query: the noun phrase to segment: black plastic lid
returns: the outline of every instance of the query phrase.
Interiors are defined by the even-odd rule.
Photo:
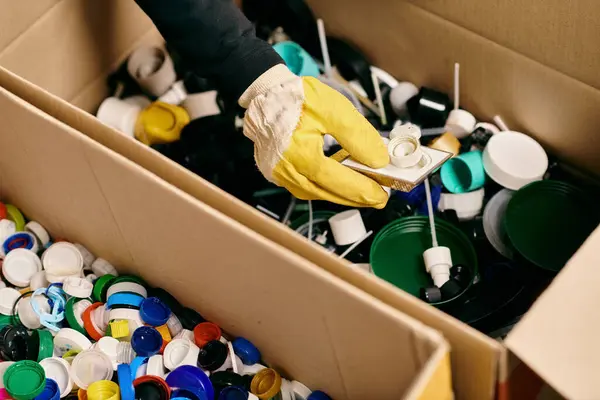
[[[135,400],[168,400],[166,396],[165,392],[158,384],[154,382],[149,381],[138,384],[135,388]]]
[[[148,290],[148,297],[156,297],[160,299],[164,303],[179,317],[179,313],[182,311],[183,307],[174,296],[169,293],[169,292],[162,288],[152,288]]]
[[[179,312],[175,311],[175,313],[179,319],[185,329],[193,331],[194,327],[199,324],[206,321],[198,312],[190,308],[185,307]]]
[[[198,365],[202,368],[212,372],[221,367],[225,362],[227,358],[228,354],[228,347],[224,344],[217,340],[214,340],[209,342],[200,349],[198,357]]]
[[[214,389],[215,393],[215,398],[217,398],[221,391],[225,388],[231,386],[237,386],[242,387],[249,391],[250,391],[250,382],[254,375],[242,376],[231,371],[220,371],[210,375],[210,379]]]
[[[0,353],[3,359],[9,361],[19,361],[28,359],[29,339],[29,335],[26,328],[19,326],[5,326],[0,332]],[[37,360],[37,353],[36,358]]]

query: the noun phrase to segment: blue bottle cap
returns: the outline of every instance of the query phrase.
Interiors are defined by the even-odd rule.
[[[149,357],[158,353],[163,345],[163,339],[160,333],[154,328],[146,326],[142,326],[135,330],[131,338],[131,344],[137,355],[144,357]]]
[[[55,381],[51,379],[47,378],[45,386],[42,393],[35,398],[35,400],[58,400],[60,397],[60,389]]]
[[[243,388],[236,386],[230,386],[225,388],[221,391],[219,395],[218,400],[248,400],[248,391]]]
[[[173,388],[194,388],[199,389],[204,393],[205,393],[208,399],[214,399],[214,389],[212,383],[208,377],[200,368],[189,365],[183,365],[185,366],[180,366],[175,369],[167,376],[166,381],[169,386]]]
[[[123,292],[119,292],[111,295],[108,299],[105,306],[107,310],[116,307],[123,306],[132,308],[139,309],[144,297],[138,294],[129,293]]]
[[[130,364],[129,364],[131,372],[131,378],[133,382],[136,378],[138,369],[144,364],[147,364],[149,359],[148,357],[144,357],[136,356]]]
[[[213,396],[209,398],[207,394],[201,389],[195,388],[182,388],[171,391],[171,400],[175,398],[180,398],[188,400],[213,400]]]
[[[12,250],[19,248],[24,248],[30,250],[34,248],[35,243],[35,239],[33,235],[27,232],[18,232],[14,234],[7,237],[3,244],[3,250],[6,255]]]
[[[117,371],[119,383],[121,398],[123,400],[135,400],[135,390],[133,385],[133,381],[131,369],[128,364],[118,364]]]
[[[171,314],[171,311],[169,307],[157,297],[150,297],[143,300],[140,306],[140,315],[142,320],[146,323],[153,326],[160,326],[166,324]]]
[[[245,365],[252,365],[257,363],[260,361],[261,357],[260,351],[248,340],[242,337],[237,337],[232,343],[235,354],[239,357]]]
[[[308,400],[332,400],[330,396],[328,396],[325,392],[318,390],[312,392],[307,399]]]

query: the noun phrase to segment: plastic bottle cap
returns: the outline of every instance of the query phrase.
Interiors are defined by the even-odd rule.
[[[214,340],[205,344],[200,350],[198,357],[198,365],[202,368],[212,372],[222,369],[227,369],[227,367],[231,367],[231,365],[226,365],[229,358],[229,364],[231,363],[231,359],[229,356],[227,346],[219,341]]]
[[[134,138],[135,124],[142,109],[140,106],[127,102],[115,97],[107,97],[101,104],[96,115],[101,122],[121,132],[130,137]]]
[[[143,326],[137,329],[136,329],[132,336],[131,342],[133,348],[138,355],[145,357],[149,357],[158,353],[162,346],[163,342],[162,337],[158,331],[151,327]]]
[[[171,390],[169,386],[163,378],[157,376],[151,375],[146,375],[136,379],[133,383],[136,393],[136,398],[145,399],[169,399],[171,394]],[[159,393],[153,396],[151,395],[147,397],[142,393],[144,392],[143,388],[152,388]],[[142,392],[138,396],[138,391]]]
[[[477,122],[475,118],[472,114],[467,111],[460,109],[456,110],[452,110],[449,115],[445,125],[446,129],[459,139],[465,138],[472,133],[475,128]]]
[[[165,103],[176,105],[180,105],[186,98],[188,94],[185,87],[183,79],[179,81],[175,82],[169,90],[161,96],[160,96],[158,100]]]
[[[154,326],[160,326],[166,324],[169,319],[171,315],[171,310],[159,299],[155,297],[151,297],[143,300],[140,306],[140,315],[143,321],[148,324]]]
[[[497,183],[511,190],[517,190],[526,185],[535,181],[542,180],[545,173],[548,168],[548,157],[541,145],[532,138],[522,133],[509,131],[494,135],[488,142],[484,150],[483,157],[483,165],[488,175]]]
[[[246,389],[236,386],[230,386],[223,389],[219,394],[218,400],[248,400],[248,392]]]
[[[99,277],[109,274],[117,278],[118,273],[114,266],[106,260],[102,258],[97,258],[92,264],[91,266],[93,273]]]
[[[65,308],[65,312],[66,318],[68,323],[71,328],[76,330],[83,334],[86,334],[83,318],[82,316],[86,309],[92,306],[92,303],[87,299],[80,299],[73,297],[67,301]]]
[[[7,280],[14,285],[20,287],[25,287],[29,286],[32,276],[42,270],[42,263],[38,256],[30,250],[20,248],[12,251],[6,256],[2,266],[2,273]]]
[[[290,383],[292,384],[291,385],[292,389],[295,394],[295,399],[298,400],[305,400],[311,395],[312,391],[306,386],[300,382],[295,380]]]
[[[93,296],[96,301],[104,302],[106,298],[107,291],[110,286],[112,281],[117,277],[112,274],[106,274],[101,276],[100,276],[94,284]]]
[[[128,321],[129,333],[128,338],[130,338],[132,333],[138,328],[144,325],[139,315],[139,311],[134,309],[119,308],[115,308],[110,310],[109,315],[109,320],[113,321],[124,320]]]
[[[281,400],[295,400],[295,396],[291,386],[291,382],[287,380],[282,378],[281,387],[280,391],[278,395],[280,396]]]
[[[4,315],[13,315],[13,308],[15,303],[21,295],[16,289],[12,288],[2,288],[0,291],[0,313]]]
[[[16,225],[14,221],[6,219],[2,219],[1,221],[0,219],[0,243],[3,243],[6,239],[8,237],[16,233]]]
[[[173,339],[166,347],[164,351],[163,358],[165,367],[170,370],[173,370],[179,366],[184,365],[191,365],[196,366],[200,349],[192,341],[185,339]]]
[[[501,132],[499,128],[494,124],[486,122],[480,122],[475,125],[474,130],[476,130],[479,128],[481,128],[494,134],[500,133]]]
[[[2,250],[5,255],[13,250],[21,248],[30,250],[35,253],[39,252],[39,248],[37,239],[32,233],[28,232],[16,232],[5,239],[2,245]]]
[[[113,321],[109,322],[110,332],[111,336],[119,339],[122,338],[126,338],[130,336],[129,322],[125,320],[120,320],[118,321]]]
[[[250,366],[255,364],[259,362],[261,358],[260,352],[253,343],[242,337],[237,337],[232,343],[235,353],[242,361],[245,365]]]
[[[4,203],[0,202],[0,220],[9,218],[8,217],[8,214],[6,205]]]
[[[45,386],[41,394],[36,397],[35,400],[58,400],[60,397],[60,390],[57,383],[53,380],[47,378]]]
[[[214,340],[219,340],[222,334],[221,330],[219,326],[213,323],[209,322],[204,322],[197,325],[194,329],[193,333],[195,342],[199,347],[203,347],[207,343]]]
[[[307,400],[332,400],[330,396],[329,396],[325,393],[321,391],[313,391]]]
[[[186,329],[182,329],[174,338],[175,339],[185,339],[195,342],[195,340],[194,333],[191,331]]]
[[[19,400],[29,400],[41,394],[46,384],[46,379],[44,369],[36,362],[27,360],[17,362],[9,367],[5,372],[3,380],[6,389],[13,398]]]
[[[111,296],[116,293],[121,293],[121,292],[138,294],[146,299],[147,295],[147,291],[145,287],[137,283],[133,282],[121,282],[117,283],[114,283],[108,288],[107,293],[107,298]]]
[[[106,307],[107,309],[118,308],[126,308],[139,309],[140,306],[144,298],[140,295],[131,293],[120,292],[112,295],[107,298]]]
[[[390,157],[390,162],[395,166],[399,168],[409,168],[413,167],[419,163],[423,157],[423,155],[419,139],[410,135],[400,135],[402,136],[397,136],[390,140],[388,144],[388,153]]]
[[[82,319],[84,328],[88,335],[94,340],[99,341],[104,335],[104,329],[101,330],[94,321],[93,315],[94,311],[104,305],[99,302],[97,302],[86,308],[82,315]]]
[[[217,101],[218,92],[214,90],[200,93],[188,94],[187,98],[184,100],[182,105],[188,113],[191,120],[194,120],[200,118],[222,114]]]
[[[483,207],[483,203],[485,191],[483,187],[481,189],[471,192],[458,194],[442,193],[438,205],[438,210],[443,211],[450,209],[456,211],[459,220],[467,220],[475,218],[476,216],[480,214]]]
[[[112,337],[108,336],[104,336],[95,344],[95,348],[100,351],[107,355],[113,364],[113,370],[116,370],[118,354],[118,346],[120,342],[116,339]]]
[[[206,374],[198,367],[189,365],[184,365],[176,368],[166,377],[166,382],[170,387],[189,388],[199,389],[205,392],[208,399],[214,399],[214,391],[213,384]]]
[[[124,102],[140,107],[141,109],[145,108],[151,104],[151,100],[147,97],[144,95],[135,95],[123,99]]]
[[[24,326],[31,330],[40,328],[42,326],[39,315],[35,312],[32,306],[31,302],[34,301],[36,302],[39,310],[43,313],[50,313],[51,311],[50,305],[45,297],[37,296],[39,297],[25,297],[20,299],[17,305],[17,312],[19,319]]]
[[[84,268],[89,269],[91,269],[91,267],[96,258],[86,247],[81,244],[77,243],[74,243],[74,245],[79,251],[82,256],[83,261],[84,265]]]
[[[57,277],[64,276],[79,276],[83,267],[83,258],[77,247],[70,243],[66,242],[58,242],[49,247],[42,255],[42,264],[47,273]]]
[[[405,115],[407,111],[407,104],[408,100],[415,96],[419,93],[419,89],[413,84],[409,82],[401,82],[392,89],[390,93],[389,98],[392,108],[392,109],[396,115],[401,116]]]
[[[355,209],[342,212],[335,215],[329,219],[329,223],[335,242],[338,246],[345,246],[354,243],[366,234],[366,229],[359,211]]]
[[[9,367],[15,363],[16,362],[10,361],[3,361],[1,362],[0,363],[0,388],[4,388],[4,382],[3,378],[6,371]]]
[[[25,225],[25,220],[22,213],[21,212],[16,206],[9,204],[5,204],[7,215],[8,213],[8,218],[14,222],[15,223],[16,231],[21,233],[24,229]]]
[[[472,191],[480,188],[484,186],[486,179],[481,151],[476,150],[461,154],[449,160],[441,167],[440,174],[443,184],[451,193],[462,193]]]
[[[81,333],[73,329],[69,328],[61,328],[54,338],[54,345],[55,351],[57,355],[62,357],[66,352],[72,350],[81,351],[89,349],[92,345],[91,341]]]
[[[423,256],[427,272],[431,274],[435,285],[439,288],[450,279],[450,269],[453,264],[450,249],[444,246],[437,246],[424,251]]]
[[[280,390],[281,386],[281,377],[278,372],[271,368],[267,368],[257,373],[253,378],[251,382],[251,392],[257,396],[262,400],[266,400],[271,398],[275,396]]]
[[[452,133],[446,132],[432,141],[428,146],[430,148],[446,152],[451,153],[456,156],[460,153],[461,143]]]
[[[52,357],[54,352],[53,337],[50,331],[44,329],[40,329],[35,331],[32,335],[32,339],[36,334],[38,339],[39,344],[38,349],[37,361],[40,362],[45,359]]]
[[[86,395],[88,400],[120,400],[120,392],[119,385],[112,381],[106,380],[102,380],[93,383],[89,385]]]
[[[104,380],[110,380],[113,375],[113,366],[112,362],[106,354],[98,350],[86,350],[79,353],[74,359],[71,366],[70,372],[74,382],[82,389],[87,389],[89,385],[97,381]]]
[[[264,365],[259,363],[256,363],[252,365],[245,365],[242,370],[241,373],[243,375],[254,375],[261,371],[262,370],[268,368]]]
[[[30,289],[33,291],[43,287],[48,287],[49,283],[46,278],[46,272],[42,270],[41,270],[32,275],[29,285]]]
[[[122,400],[135,400],[135,392],[133,384],[133,379],[131,369],[128,364],[119,364],[117,369],[119,385]]]
[[[182,107],[160,102],[155,102],[142,111],[136,123],[135,132],[135,137],[143,143],[149,145],[164,143],[169,143],[180,139],[181,131],[190,121],[190,118],[186,110]]]
[[[88,281],[84,278],[72,277],[67,277],[63,283],[63,290],[69,295],[78,298],[87,298],[91,296],[93,289],[93,284]]]
[[[45,248],[51,241],[50,236],[46,230],[42,225],[35,221],[31,221],[25,225],[25,230],[35,235],[39,242],[42,248]]]
[[[174,337],[178,334],[183,330],[183,327],[177,316],[173,313],[171,313],[171,315],[168,320],[166,324],[167,325],[169,330],[172,337]]]
[[[159,354],[156,354],[149,358],[148,363],[147,370],[147,374],[156,376],[164,378],[165,374],[165,369],[164,365],[163,356]]]
[[[157,47],[143,46],[133,51],[130,56],[127,63],[127,70],[130,76],[137,81],[140,86],[145,90],[155,96],[163,96],[176,81],[176,74],[173,62],[168,52],[161,48]]]

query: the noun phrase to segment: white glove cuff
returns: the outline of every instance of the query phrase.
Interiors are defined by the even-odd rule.
[[[298,77],[289,70],[285,64],[279,64],[272,67],[256,79],[246,90],[241,96],[238,101],[239,105],[246,109],[254,98],[265,93],[275,86],[280,85],[298,78]]]

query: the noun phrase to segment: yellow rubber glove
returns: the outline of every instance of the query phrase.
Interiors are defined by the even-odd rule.
[[[241,96],[239,102],[242,107],[247,108],[244,120],[244,134],[255,143],[255,159],[259,169],[268,180],[287,189],[297,198],[307,200],[323,200],[354,207],[365,207],[384,208],[389,196],[378,183],[325,156],[323,150],[325,134],[331,134],[355,160],[373,168],[382,168],[390,162],[387,149],[380,135],[343,95],[314,78],[296,76],[283,65],[277,65],[259,77]]]

